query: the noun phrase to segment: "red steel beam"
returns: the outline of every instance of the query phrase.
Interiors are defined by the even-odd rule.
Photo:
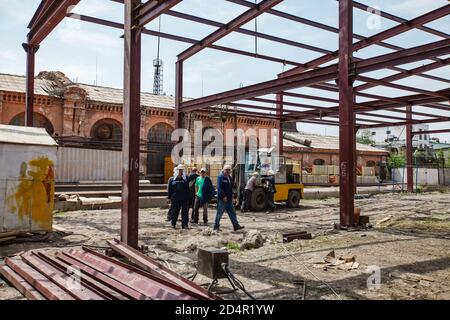
[[[436,97],[441,97],[445,99],[450,100],[450,95],[445,95],[438,92],[434,92],[417,88],[414,88],[409,86],[388,82],[387,82],[383,80],[374,79],[369,77],[363,76],[357,76],[356,79],[362,81],[380,86],[390,87],[391,88],[408,91],[412,92],[419,93],[429,96]]]
[[[46,300],[46,298],[41,294],[23,278],[7,265],[0,265],[0,274],[20,292],[25,297],[30,300]]]
[[[271,9],[266,12],[270,14],[281,17],[285,19],[303,24],[324,30],[335,33],[339,33],[339,29],[314,21],[300,17],[284,12],[272,9]],[[382,41],[375,44],[383,47],[398,51],[399,50],[403,50],[404,48],[391,44]],[[244,0],[227,0],[227,1],[251,8],[255,5],[248,1]],[[418,76],[435,80],[440,81],[450,82],[450,80],[426,74],[418,74]],[[390,69],[401,72],[403,74],[407,74],[407,70],[397,67],[389,67]],[[360,40],[367,39],[364,36],[354,33],[353,38]],[[435,58],[430,58],[434,60],[439,61],[439,59]],[[329,54],[332,52],[328,52],[325,54]],[[280,74],[284,76],[284,73]],[[357,60],[355,57],[355,61]],[[285,72],[289,72],[289,70]]]
[[[29,32],[28,37],[28,43],[32,45],[39,45],[56,27],[64,18],[68,12],[70,8],[78,4],[80,0],[54,0],[46,6],[42,12],[37,18],[33,23]]]
[[[409,70],[406,74],[404,73],[400,73],[389,76],[381,79],[381,80],[386,82],[390,82],[403,79],[410,76],[417,75],[418,75],[423,72],[429,71],[443,67],[449,64],[450,64],[450,57],[439,62],[435,62],[425,65]],[[356,91],[361,91],[369,89],[376,86],[377,85],[373,84],[367,83],[368,84],[363,84],[358,86],[353,89]]]
[[[414,119],[416,120],[412,120],[413,124],[426,124],[433,123],[450,122],[450,117],[443,117],[445,118],[430,119],[420,120]],[[385,125],[365,125],[362,127],[367,129],[371,128],[374,128],[385,127]],[[403,121],[405,122],[398,122],[391,125],[392,126],[404,126],[408,124],[408,121]]]
[[[37,270],[46,277],[76,299],[79,300],[106,300],[105,296],[93,290],[89,287],[80,283],[79,287],[75,286],[71,286],[70,280],[73,279],[70,275],[62,271],[51,265],[47,262],[43,260],[37,255],[33,251],[29,254],[23,255],[22,258],[25,262]]]
[[[430,12],[396,26],[364,39],[358,42],[353,45],[353,50],[357,51],[371,45],[373,45],[417,27],[438,19],[447,15],[450,13],[450,5],[446,5]],[[338,51],[334,51],[334,52],[323,56],[305,63],[303,67],[296,67],[279,75],[283,77],[302,72],[308,69],[313,68],[333,60],[338,56]]]
[[[340,172],[340,227],[344,228],[353,227],[355,223],[354,218],[354,201],[355,179],[355,152],[355,144],[354,133],[355,119],[353,109],[354,98],[353,89],[353,80],[351,76],[351,67],[353,52],[352,42],[353,28],[352,0],[341,0],[339,3],[339,27],[340,31],[339,38],[339,118],[339,150]]]
[[[167,0],[163,1],[159,0],[150,0],[140,6],[137,10],[139,11],[137,19],[139,27],[143,27],[147,24],[160,16],[168,11],[177,4],[181,2],[181,0]]]
[[[440,31],[426,26],[421,25],[416,28],[437,36],[445,38],[449,38],[449,34]],[[387,11],[380,10],[379,12],[380,16],[381,16],[387,19],[400,23],[406,23],[409,21],[405,19],[386,12]],[[364,11],[368,11],[370,7],[361,3],[354,1],[353,5],[354,7]]]
[[[411,104],[406,107],[407,114],[406,115],[406,156],[407,164],[406,162],[407,170],[407,189],[409,193],[412,193],[414,184],[413,181],[413,144],[412,139],[413,141],[412,128],[413,127],[412,120],[412,116],[411,114],[412,108]]]
[[[139,155],[140,133],[140,98],[141,86],[140,82],[141,74],[141,33],[138,29],[133,27],[137,22],[136,10],[141,3],[140,0],[125,0],[124,10],[125,14],[124,39],[124,92],[123,115],[122,162],[122,196],[121,219],[121,226],[120,235],[121,241],[126,243],[132,247],[138,248],[138,228],[139,206]]]
[[[283,151],[283,122],[280,118],[280,120],[276,121],[276,127],[278,131],[278,139],[277,143],[279,152],[282,153]],[[276,98],[277,101],[276,106],[276,114],[279,118],[283,116],[283,110],[284,106],[283,102],[284,98],[283,93],[277,93]]]
[[[67,264],[78,267],[82,273],[86,274],[97,280],[99,282],[111,288],[120,293],[124,296],[130,299],[141,300],[149,300],[149,297],[137,291],[132,288],[127,286],[121,282],[116,280],[97,270],[85,264],[81,261],[74,259],[64,254],[64,252],[58,252],[56,255],[57,258]]]
[[[432,130],[416,131],[412,132],[412,135],[425,134],[434,134],[445,133],[450,132],[450,129],[440,129],[436,130]]]
[[[35,66],[35,54],[38,50],[40,46],[24,43],[23,46],[26,52],[26,60],[27,58],[26,67],[26,95],[25,118],[25,126],[32,127],[34,122],[33,120],[34,104],[34,100]]]
[[[18,274],[30,284],[32,284],[34,288],[48,300],[75,300],[73,297],[51,281],[38,271],[27,264],[19,258],[6,258],[5,262],[7,266],[8,266]]]
[[[224,26],[202,39],[199,44],[192,46],[181,53],[178,57],[179,60],[185,60],[217,41],[224,37],[235,30],[239,28],[246,23],[257,17],[269,9],[278,4],[284,0],[263,0],[253,8],[248,10],[241,15],[231,21]]]
[[[176,62],[175,71],[175,110],[174,114],[175,118],[175,129],[178,129],[183,127],[183,118],[182,114],[180,110],[180,107],[183,102],[183,60],[179,60]]]
[[[303,65],[299,62],[288,60],[266,55],[258,54],[251,52],[238,49],[212,44],[208,48],[220,51],[241,55],[254,58],[278,63],[296,66]],[[67,17],[87,22],[101,25],[119,29],[123,30],[124,26],[123,24],[84,15],[80,15],[68,14]],[[199,40],[194,39],[170,34],[151,30],[142,27],[142,33],[148,35],[159,37],[175,41],[192,44],[198,44]]]
[[[231,102],[283,91],[316,84],[328,81],[336,78],[337,74],[337,64],[316,69],[286,77],[276,79],[249,86],[244,87],[184,102],[181,106],[181,111],[191,111],[223,103]],[[419,46],[390,54],[375,57],[353,63],[354,69],[359,73],[363,73],[380,69],[399,64],[419,61],[430,57],[442,55],[450,53],[450,40],[442,40],[432,43]],[[420,54],[411,54],[420,50],[425,51]]]

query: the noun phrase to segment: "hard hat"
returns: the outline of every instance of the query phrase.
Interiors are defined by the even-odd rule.
[[[231,170],[232,169],[230,165],[225,165],[223,168],[223,170]]]
[[[269,170],[268,173],[269,176],[274,176],[275,175],[273,170]]]
[[[206,174],[207,170],[206,168],[205,168],[201,168],[200,172],[205,172]]]
[[[185,166],[181,164],[177,166],[176,170],[185,170]]]

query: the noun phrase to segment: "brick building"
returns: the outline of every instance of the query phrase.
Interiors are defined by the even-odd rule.
[[[122,105],[123,93],[121,89],[74,83],[61,72],[44,72],[37,76],[35,83],[35,92],[34,121],[36,126],[43,127],[58,139],[61,145],[87,147],[103,149],[120,149],[122,133]],[[141,98],[142,107],[141,130],[141,150],[148,151],[141,153],[141,176],[150,177],[154,181],[160,181],[164,171],[165,157],[169,155],[173,145],[171,137],[174,126],[174,97],[142,93]],[[302,162],[304,166],[319,164],[338,165],[338,138],[307,134],[296,132],[295,122],[286,125],[287,134],[284,140],[284,153],[289,157]],[[24,125],[25,97],[25,76],[0,74],[0,124]],[[203,128],[230,129],[234,128],[235,122],[232,112],[227,117],[222,114],[199,113],[187,115],[190,121],[185,119],[185,127],[193,127],[193,120],[202,120]],[[363,166],[372,165],[385,160],[387,153],[382,150],[365,145],[357,144],[358,164]],[[251,128],[256,130],[267,129],[269,135],[267,140],[270,145],[270,130],[276,126],[272,120],[265,120],[243,117],[238,117],[237,127],[244,130]],[[311,140],[311,146],[306,146],[292,141],[289,137]]]

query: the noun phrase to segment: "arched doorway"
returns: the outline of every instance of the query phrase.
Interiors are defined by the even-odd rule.
[[[120,124],[116,120],[110,119],[102,119],[95,123],[91,130],[91,137],[100,140],[112,140],[121,142],[122,138],[122,129]]]
[[[34,112],[33,115],[33,125],[34,127],[45,128],[47,132],[52,136],[54,132],[54,128],[52,124],[44,115]],[[25,124],[25,113],[21,113],[17,115],[10,121],[9,125],[24,126]]]
[[[147,136],[148,142],[147,168],[147,175],[151,180],[152,182],[159,183],[164,183],[165,161],[165,157],[170,156],[174,144],[171,140],[172,133],[174,129],[169,124],[163,123],[159,123],[150,128]]]

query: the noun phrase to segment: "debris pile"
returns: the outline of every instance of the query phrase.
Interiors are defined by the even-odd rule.
[[[325,256],[324,261],[316,262],[313,267],[320,268],[321,268],[326,271],[326,270],[336,268],[340,270],[350,270],[357,269],[359,268],[359,264],[356,260],[356,256],[342,256],[336,259],[335,252],[334,250],[330,252]]]
[[[27,298],[33,300],[159,300],[198,300],[221,299],[193,282],[182,277],[151,258],[128,246],[116,240],[107,242],[113,251],[127,258],[133,265],[118,260],[84,247],[83,250],[71,250],[59,251],[52,255],[47,252],[37,250],[28,252],[17,257],[5,259],[5,265],[0,265],[0,274]]]

